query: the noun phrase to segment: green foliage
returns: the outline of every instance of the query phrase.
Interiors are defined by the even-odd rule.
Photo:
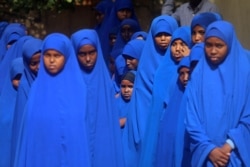
[[[44,11],[48,10],[52,11],[56,11],[60,12],[62,10],[66,9],[70,9],[74,8],[75,2],[75,1],[79,1],[81,2],[83,0],[7,0],[8,5],[11,7],[11,10],[16,11],[24,11],[28,12],[31,10],[35,10]]]

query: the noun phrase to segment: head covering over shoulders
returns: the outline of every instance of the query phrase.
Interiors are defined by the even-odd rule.
[[[245,166],[249,164],[250,148],[248,144],[247,144],[250,139],[250,131],[249,127],[250,121],[249,116],[250,112],[249,110],[250,104],[249,93],[249,79],[250,73],[248,57],[249,56],[238,40],[233,26],[231,23],[224,21],[218,21],[209,25],[205,34],[205,40],[211,37],[215,37],[224,41],[228,48],[225,59],[219,64],[214,65],[209,62],[205,56],[201,58],[194,71],[190,82],[187,88],[187,120],[186,122],[187,130],[191,138],[192,164],[198,166],[211,164],[207,157],[212,149],[223,146],[227,139],[232,139],[236,149],[232,150],[228,164],[228,166]]]
[[[18,143],[15,162],[14,166],[90,166],[89,156],[86,131],[86,123],[85,119],[86,115],[86,86],[81,76],[82,76],[78,65],[71,42],[65,35],[58,33],[52,33],[45,38],[42,44],[41,51],[41,57],[40,68],[37,77],[32,86],[26,108],[21,127],[22,127]],[[63,69],[55,75],[51,75],[45,68],[44,61],[43,61],[45,52],[52,49],[59,52],[65,57],[65,63]]]
[[[14,88],[12,84],[12,80],[19,74],[19,75],[22,73],[23,69],[23,61],[21,57],[20,57],[11,61],[10,68],[7,72],[6,70],[7,76],[3,86],[3,90],[1,95],[0,98],[0,132],[1,130],[0,137],[0,148],[1,146],[0,152],[0,156],[5,158],[0,158],[0,166],[10,166],[11,160],[11,143],[12,127],[14,111],[16,100],[16,96],[17,92],[15,88]]]
[[[103,57],[100,43],[96,31],[89,29],[82,29],[72,34],[71,38],[75,51],[75,56],[77,56],[78,50],[84,45],[88,44],[94,46],[96,49],[97,55],[97,59],[94,67],[91,72],[87,72],[82,68],[82,77],[86,84],[86,91],[87,95],[86,104],[86,118],[88,131],[89,149],[91,157],[91,162],[93,166],[108,166],[110,167],[123,166],[122,151],[121,146],[121,142],[118,117],[118,112],[114,102],[114,91],[109,72],[105,64]]]
[[[164,57],[165,51],[159,50],[155,43],[154,38],[158,33],[163,32],[167,33],[171,35],[178,26],[176,21],[173,17],[164,15],[166,16],[161,16],[157,17],[153,20],[145,43],[137,70],[133,94],[131,99],[129,112],[128,115],[127,123],[129,130],[129,146],[134,152],[135,156],[139,156],[141,150],[141,146],[142,142],[146,129],[146,122],[148,118],[149,111],[149,107],[151,103],[155,72]],[[138,165],[139,161],[133,163],[134,165]]]
[[[156,145],[158,137],[160,119],[164,110],[166,106],[165,104],[167,98],[169,100],[174,90],[174,89],[178,75],[177,69],[178,67],[178,63],[175,63],[173,59],[172,60],[171,46],[173,42],[179,39],[183,41],[190,48],[191,40],[190,27],[186,26],[177,28],[173,33],[168,49],[165,54],[157,69],[156,69],[154,78],[153,82],[151,102],[150,103],[147,124],[147,130],[145,135],[144,140],[141,162],[141,165],[151,164],[152,165],[155,159]],[[152,144],[151,145],[148,143],[155,143],[154,145]]]
[[[21,123],[26,103],[27,102],[31,86],[36,77],[31,71],[29,67],[29,64],[32,57],[35,54],[41,51],[42,41],[42,40],[35,38],[31,38],[24,42],[22,50],[23,57],[22,55],[23,61],[24,69],[22,72],[22,76],[18,87],[16,101],[14,116],[13,120],[12,145],[12,153],[14,154],[16,147],[17,136],[18,136]],[[14,159],[10,162],[14,162]],[[12,157],[14,156],[13,154]]]

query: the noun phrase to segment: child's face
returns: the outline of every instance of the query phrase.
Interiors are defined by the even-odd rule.
[[[133,35],[134,31],[131,27],[130,25],[124,25],[121,29],[121,35],[124,40],[124,41],[128,42],[130,40],[132,35]]]
[[[178,39],[176,40],[173,42],[172,42],[171,46],[172,58],[173,58],[176,63],[177,61],[177,63],[181,61],[182,58],[188,55],[189,55],[189,53],[190,49],[188,47],[182,40]],[[186,51],[188,48],[188,52]]]
[[[160,33],[159,33],[154,37],[155,43],[161,50],[166,50],[170,43],[171,39],[171,35],[168,34],[164,32]]]
[[[117,16],[120,21],[124,20],[125,19],[130,18],[132,15],[132,11],[130,9],[124,8],[126,9],[122,9],[117,12]]]
[[[121,83],[121,94],[122,96],[125,101],[129,101],[131,98],[131,97],[133,90],[133,85],[135,85],[131,82],[127,80],[122,80]]]
[[[192,31],[192,42],[196,44],[197,43],[205,42],[204,41],[205,29],[202,27],[198,25],[194,27]]]
[[[53,49],[45,51],[43,59],[44,61],[44,65],[46,69],[50,74],[55,75],[59,73],[63,68],[65,64],[65,59],[64,55],[63,55],[59,52],[55,50],[51,50]]]
[[[95,47],[91,45],[84,45],[79,49],[78,54],[78,60],[81,66],[82,67],[88,71],[90,71],[94,68],[97,58],[97,52]]]
[[[123,56],[125,57],[126,65],[129,71],[130,70],[137,70],[138,62],[138,60],[132,57],[128,56]]]
[[[185,87],[186,87],[186,86],[188,82],[190,73],[190,69],[186,67],[181,67],[179,70],[179,80],[182,86]]]
[[[17,90],[19,85],[20,81],[22,75],[21,74],[17,74],[13,80],[12,79],[12,84],[15,89],[16,90]]]
[[[228,48],[225,42],[219,38],[215,37],[211,37],[207,39],[206,38],[205,44],[205,48],[206,56],[209,62],[215,65],[217,65],[221,63],[226,57],[228,49]]]
[[[37,75],[39,68],[40,61],[40,57],[41,53],[37,53],[35,54],[34,54],[30,60],[29,65],[30,71],[35,75]]]

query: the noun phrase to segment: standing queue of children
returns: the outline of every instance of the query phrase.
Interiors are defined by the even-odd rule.
[[[250,99],[250,70],[249,51],[241,46],[232,24],[222,19],[220,15],[212,12],[199,13],[193,18],[190,26],[179,26],[174,17],[165,15],[159,16],[153,19],[149,31],[142,31],[130,1],[118,1],[111,3],[107,1],[99,4],[95,8],[99,21],[97,26],[93,29],[81,29],[76,31],[69,37],[61,33],[50,33],[42,40],[28,35],[24,25],[16,23],[10,23],[4,27],[0,40],[0,78],[0,167],[145,167],[173,167],[230,166],[234,167],[243,166],[250,166]],[[112,41],[117,38],[116,42]]]

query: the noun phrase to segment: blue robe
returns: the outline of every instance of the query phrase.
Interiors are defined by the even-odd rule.
[[[167,107],[163,113],[160,120],[159,131],[156,150],[155,158],[155,162],[153,166],[161,167],[170,167],[177,166],[181,167],[182,158],[185,150],[185,146],[179,147],[180,144],[184,143],[184,137],[185,132],[182,130],[186,128],[182,128],[184,124],[183,110],[185,106],[185,100],[183,100],[183,96],[185,89],[183,85],[180,82],[179,78],[176,78],[176,83],[173,89],[174,89],[173,93],[170,98],[167,102]],[[178,66],[178,71],[182,67],[190,68],[190,57],[184,57],[180,62]],[[187,167],[189,166],[186,162],[185,166]],[[181,134],[182,138],[176,138],[180,136]]]
[[[17,141],[18,136],[21,123],[26,103],[28,99],[30,89],[32,84],[36,77],[31,71],[29,67],[29,64],[30,60],[34,54],[40,52],[42,43],[42,40],[34,38],[30,38],[32,39],[27,40],[23,45],[22,53],[23,57],[24,70],[22,71],[22,75],[18,88],[16,98],[16,102],[14,114],[13,118],[12,135],[12,153],[11,158],[12,158],[11,162],[14,163],[14,159]]]
[[[89,29],[84,29],[76,32],[72,34],[71,38],[75,51],[76,57],[80,47],[87,44],[91,45],[95,47],[97,52],[97,59],[94,68],[90,71],[85,71],[82,67],[82,77],[86,84],[86,91],[87,95],[86,104],[86,117],[88,137],[89,145],[88,145],[91,162],[93,167],[105,166],[112,167],[123,166],[123,160],[121,144],[121,135],[119,125],[119,120],[116,103],[115,105],[114,91],[110,76],[107,68],[104,61],[103,57],[100,43],[96,31]]]
[[[127,122],[129,134],[128,137],[129,146],[134,153],[135,157],[135,162],[133,162],[134,166],[138,166],[141,149],[141,145],[146,129],[146,122],[148,118],[150,103],[151,103],[155,72],[164,57],[165,51],[160,50],[156,45],[154,41],[154,37],[161,32],[165,32],[171,35],[177,27],[177,23],[175,19],[170,16],[160,16],[155,18],[152,22],[150,30],[144,46],[137,70],[133,93],[130,104]]]
[[[158,136],[160,119],[172,94],[175,87],[178,74],[177,71],[178,63],[174,62],[171,51],[170,46],[169,47],[164,58],[157,69],[155,73],[152,99],[150,106],[149,115],[147,122],[147,130],[144,139],[142,154],[141,161],[140,159],[141,166],[150,166],[154,165],[157,140]],[[177,29],[173,34],[170,44],[171,45],[175,40],[180,39],[190,48],[191,46],[191,40],[190,27],[186,26]]]
[[[192,153],[192,166],[213,166],[208,157],[209,153],[215,148],[224,145],[227,139],[231,139],[235,145],[235,149],[231,153],[227,166],[249,166],[250,162],[250,147],[249,143],[250,139],[250,101],[249,97],[250,91],[249,87],[250,65],[248,59],[248,54],[237,39],[233,26],[229,23],[225,21],[218,21],[209,25],[205,34],[205,40],[210,37],[215,37],[219,38],[225,42],[228,48],[225,59],[219,65],[214,65],[209,62],[205,56],[201,58],[192,75],[191,80],[186,90],[187,96],[187,111],[186,128],[191,138],[190,145]]]
[[[10,166],[11,160],[11,142],[12,130],[13,118],[16,100],[16,96],[17,92],[15,88],[14,88],[12,84],[12,80],[14,79],[17,74],[21,74],[23,70],[23,61],[21,57],[14,59],[11,63],[10,67],[10,71],[6,72],[7,76],[4,84],[2,93],[0,97],[0,149],[0,166],[6,166],[6,167]]]
[[[36,79],[33,83],[25,109],[20,130],[20,135],[18,138],[14,167],[34,167],[57,166],[86,167],[91,166],[89,157],[87,136],[86,121],[86,85],[82,79],[81,74],[71,42],[65,35],[58,33],[52,33],[46,37],[43,41],[41,49],[41,57],[40,68]],[[45,51],[49,50],[53,49],[61,53],[65,59],[65,63],[62,70],[58,73],[52,76],[45,68],[43,59]]]

